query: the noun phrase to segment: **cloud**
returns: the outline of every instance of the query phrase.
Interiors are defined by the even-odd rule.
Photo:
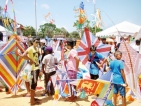
[[[42,4],[41,7],[47,9],[49,9],[49,5],[47,4]]]

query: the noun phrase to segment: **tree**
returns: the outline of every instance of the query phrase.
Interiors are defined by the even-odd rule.
[[[66,37],[70,34],[68,32],[63,26],[61,29],[63,35]]]
[[[95,27],[89,27],[89,30],[92,31],[90,32],[94,34],[94,35],[98,32],[102,31],[103,29],[96,27],[96,32],[95,31]]]
[[[0,6],[0,17],[2,17],[3,8]]]
[[[46,36],[51,37],[49,38],[53,37],[55,31],[56,25],[54,24],[48,23],[43,24],[45,25],[40,25],[39,32],[39,36],[43,37],[44,38]]]
[[[34,28],[31,26],[26,26],[24,30],[23,31],[23,35],[26,36],[30,36],[28,35],[35,36],[36,36],[36,32]]]
[[[58,35],[62,34],[62,30],[59,28],[55,28],[54,34],[57,35]]]
[[[76,38],[76,39],[80,38],[79,33],[77,31],[73,31],[73,33],[72,31],[68,37],[69,38]]]

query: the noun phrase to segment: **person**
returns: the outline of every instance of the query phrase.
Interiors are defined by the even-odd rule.
[[[140,40],[136,40],[135,43],[135,44],[130,43],[132,44],[130,44],[133,49],[138,53],[139,53],[140,47]]]
[[[75,43],[76,42],[72,40],[68,40],[67,43],[67,49],[69,49],[69,52],[67,56],[67,72],[69,79],[77,79],[77,72],[79,71],[78,66],[79,68],[79,61],[81,60],[79,60],[77,51],[74,49]],[[72,90],[72,86],[70,89],[71,89],[71,96],[66,99],[67,102],[67,100],[70,101],[75,101],[76,98]]]
[[[31,75],[32,75],[31,87],[30,94],[31,95],[30,102],[31,105],[41,104],[41,103],[39,99],[35,98],[35,91],[37,84],[37,82],[40,70],[39,69],[39,65],[38,56],[39,52],[37,46],[38,48],[39,42],[40,41],[36,38],[33,38],[33,45],[26,50],[22,55],[23,58],[27,60],[28,60],[32,67]]]
[[[3,41],[3,34],[0,30],[0,41]]]
[[[30,93],[30,82],[29,81],[25,81],[25,85],[27,90],[27,93],[24,95],[22,96],[26,97],[30,97],[31,96]],[[28,48],[32,46],[33,45],[32,40],[28,40],[27,44],[28,46]],[[28,62],[28,64],[29,64],[29,63]]]
[[[68,57],[67,64],[67,72],[70,79],[76,79],[77,77],[77,71],[79,71],[78,66],[79,68],[79,60],[77,51],[73,48],[74,46],[74,41],[70,40],[68,41],[67,42],[67,49],[69,49],[70,50],[67,57]]]
[[[43,59],[46,54],[45,51],[46,46],[47,48],[46,44],[46,40],[45,39],[41,39],[43,40],[40,40],[41,48],[41,53],[39,54],[43,55],[41,57],[41,63]]]
[[[99,78],[99,73],[100,67],[101,69],[103,65],[107,60],[108,59],[104,58],[104,56],[97,52],[96,53],[96,48],[93,44],[90,48],[90,53],[88,55],[88,61],[90,61],[91,62],[89,72],[90,70],[90,75],[91,79],[94,79],[95,80]],[[100,63],[100,62],[102,59],[103,61]]]
[[[114,54],[114,55],[116,59],[110,62],[110,68],[113,76],[112,77],[112,82],[114,85],[114,89],[113,94],[114,92],[113,96],[114,100],[114,106],[118,106],[116,105],[117,97],[117,96],[120,91],[120,95],[122,98],[122,102],[123,106],[126,106],[126,96],[125,87],[126,85],[127,87],[126,76],[125,78],[124,67],[124,62],[121,60],[122,56],[122,52],[118,51],[117,50]],[[125,86],[124,86],[121,84],[125,84]]]
[[[53,46],[53,51],[55,51],[56,47],[58,42],[56,38],[53,40],[52,48]]]
[[[44,80],[45,86],[45,94],[48,94],[48,97],[50,95],[54,95],[54,87],[52,81],[50,81],[51,76],[55,74],[56,72],[56,66],[58,63],[57,58],[55,58],[53,54],[52,55],[53,51],[52,47],[49,46],[45,48],[45,50],[47,55],[43,58],[42,65],[42,70],[45,76]],[[50,86],[49,84],[50,82]]]
[[[105,44],[106,44],[106,38],[102,38],[102,43]]]
[[[62,51],[63,41],[61,39],[58,47],[58,51]]]

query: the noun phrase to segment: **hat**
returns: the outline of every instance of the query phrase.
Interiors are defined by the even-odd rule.
[[[53,52],[53,50],[51,46],[47,46],[45,49],[45,51]]]
[[[46,46],[46,40],[45,39],[41,39],[40,42],[45,44]]]

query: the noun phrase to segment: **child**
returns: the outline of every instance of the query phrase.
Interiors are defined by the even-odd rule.
[[[100,69],[103,65],[107,60],[107,59],[103,57],[100,53],[96,52],[96,47],[95,46],[91,46],[90,49],[90,53],[88,55],[88,60],[91,62],[90,67],[90,73],[91,79],[94,79],[95,80],[99,78],[99,69],[100,71],[99,67]],[[103,60],[101,64],[100,61],[102,60]]]
[[[58,64],[57,58],[54,57],[52,53],[53,53],[53,51],[52,47],[49,46],[45,48],[46,52],[46,54],[48,55],[44,56],[42,63],[42,70],[45,76],[44,80],[45,84],[45,93],[49,95],[54,95],[54,89],[52,81],[50,84],[50,88],[47,87],[49,82],[50,82],[50,80],[51,76],[55,74],[56,72],[56,68],[57,62]],[[50,89],[50,91],[47,90]]]
[[[126,106],[126,96],[125,87],[121,85],[124,84],[127,86],[126,80],[124,72],[124,64],[122,60],[121,61],[122,55],[123,54],[119,51],[116,51],[114,54],[114,55],[116,59],[117,60],[114,60],[110,62],[110,68],[113,74],[112,81],[113,84],[114,82],[114,96],[113,94],[114,98],[114,106],[117,106],[116,103],[118,93],[120,92],[120,94],[122,98],[122,102],[123,106]]]
[[[67,64],[67,72],[69,79],[77,79],[77,72],[79,71],[78,66],[79,68],[79,60],[77,51],[74,49],[75,43],[76,42],[72,40],[68,40],[67,43],[67,49],[69,50]],[[65,100],[68,101],[74,102],[77,98],[74,94],[72,88],[73,87],[70,87],[71,93],[70,97],[69,97]]]

